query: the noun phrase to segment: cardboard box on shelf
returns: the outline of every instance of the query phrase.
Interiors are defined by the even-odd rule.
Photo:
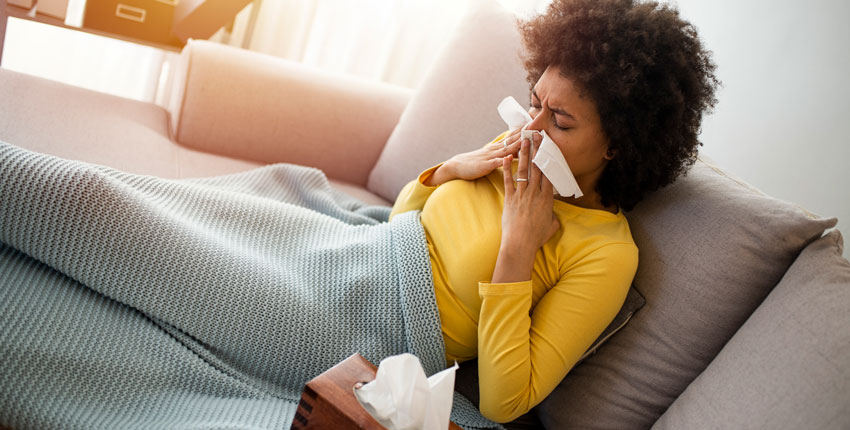
[[[17,6],[29,9],[32,7],[34,1],[32,0],[5,0],[8,4]]]
[[[38,0],[37,7],[37,13],[52,16],[61,19],[65,19],[68,7],[68,0]]]

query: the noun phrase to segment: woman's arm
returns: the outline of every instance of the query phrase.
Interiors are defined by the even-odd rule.
[[[428,198],[433,192],[439,184],[432,184],[431,178],[445,163],[441,163],[422,172],[417,179],[409,182],[400,192],[396,199],[388,219],[391,220],[397,214],[413,210],[421,210]]]
[[[517,152],[519,148],[518,138],[519,129],[509,132],[504,132],[480,149],[471,152],[459,154],[444,162],[423,171],[416,180],[411,181],[399,193],[389,217],[390,221],[396,214],[414,210],[421,210],[431,193],[439,186],[453,179],[473,180],[488,174],[502,163],[505,156]],[[501,143],[504,138],[507,146]]]
[[[553,186],[537,166],[529,162],[536,153],[535,145],[527,140],[521,140],[516,185],[511,172],[511,154],[503,158],[505,197],[502,218],[502,234],[499,253],[492,282],[513,282],[530,280],[535,254],[561,226],[553,211]],[[536,146],[540,144],[540,135],[535,135]]]
[[[479,282],[479,293],[482,299],[478,330],[478,360],[481,412],[485,417],[498,422],[508,422],[527,412],[550,394],[615,316],[622,306],[637,267],[637,249],[632,243],[612,243],[604,246],[588,254],[565,275],[539,300],[531,314],[532,284],[530,280],[509,283]]]
[[[520,149],[520,128],[503,132],[492,141],[477,150],[456,155],[443,164],[440,179],[444,182],[439,182],[436,177],[434,182],[439,184],[453,179],[474,180],[484,176],[503,164],[505,159],[518,153]]]
[[[482,299],[478,325],[478,354],[481,413],[494,421],[507,422],[525,413],[541,401],[550,393],[614,317],[622,305],[637,266],[637,251],[633,244],[619,243],[605,245],[591,252],[578,263],[538,302],[531,314],[532,292],[531,275],[537,250],[561,227],[553,212],[553,187],[536,165],[526,163],[535,155],[532,146],[526,140],[521,147],[516,179],[528,179],[514,183],[509,156],[505,162],[505,200],[502,217],[502,234],[500,247],[492,282],[479,282],[479,294]]]
[[[522,140],[519,155],[516,186],[511,171],[511,156],[506,156],[503,161],[505,196],[502,217],[502,235],[496,264],[491,283],[479,283],[479,294],[483,300],[479,316],[479,373],[482,414],[495,421],[508,421],[525,412],[539,401],[531,371],[531,361],[528,354],[530,338],[531,279],[536,251],[561,227],[553,212],[552,185],[537,167],[528,163],[535,151],[531,142]],[[503,375],[513,382],[507,390],[499,389],[492,390],[492,384],[501,384],[494,375]]]

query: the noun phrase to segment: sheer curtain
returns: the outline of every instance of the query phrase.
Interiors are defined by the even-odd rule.
[[[255,23],[249,24],[251,11],[245,10],[237,16],[232,34],[215,36],[219,41],[318,67],[412,88],[416,87],[443,46],[471,5],[477,2],[496,1],[523,18],[543,11],[552,0],[276,0],[262,0],[249,7],[261,4]]]
[[[211,40],[293,60],[317,67],[411,88],[416,87],[472,3],[480,1],[498,1],[521,16],[541,9],[551,0],[257,0],[237,15],[232,25],[217,32]],[[170,95],[173,69],[179,54],[150,47],[32,22],[9,18],[2,67],[87,88],[164,106]],[[69,11],[69,20],[81,20],[80,11]],[[252,8],[260,4],[255,20],[251,22]]]
[[[160,70],[169,53],[155,48],[15,18],[8,18],[2,63],[3,68],[34,75],[82,87],[138,100],[154,102],[160,82]]]
[[[262,0],[247,49],[293,60],[328,70],[349,73],[369,79],[387,82],[407,87],[415,87],[443,44],[466,11],[470,0],[357,0]],[[250,15],[246,13],[237,17],[235,28]],[[241,44],[243,39],[238,38],[229,40],[231,44]]]

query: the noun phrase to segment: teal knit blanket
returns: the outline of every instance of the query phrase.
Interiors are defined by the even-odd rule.
[[[368,205],[332,189],[321,170],[289,164],[276,164],[243,173],[203,179],[170,180],[121,172],[106,167],[39,154],[0,142],[0,425],[14,428],[63,429],[169,428],[190,429],[289,429],[304,384],[356,351],[375,364],[387,356],[409,352],[419,357],[428,375],[445,368],[444,350],[426,240],[417,211],[403,213],[387,223],[390,207]],[[501,427],[485,419],[465,397],[455,394],[452,419],[465,428]]]

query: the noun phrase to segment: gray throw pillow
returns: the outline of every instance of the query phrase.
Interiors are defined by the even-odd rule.
[[[653,429],[725,428],[730,429],[761,428],[776,430],[817,429],[850,429],[850,262],[842,257],[842,238],[839,230],[833,230],[804,249],[776,287],[700,376],[694,381],[657,422]]]
[[[569,373],[557,389],[538,406],[540,418],[548,429],[596,429],[649,428],[704,369],[779,281],[800,251],[838,221],[834,218],[821,219],[790,203],[770,197],[701,159],[693,167],[686,176],[649,196],[627,215],[632,233],[640,253],[635,283],[648,302],[620,332]]]
[[[591,345],[588,349],[579,359],[574,367],[576,366],[592,354],[595,354],[599,347],[612,336],[626,325],[626,324],[632,317],[637,310],[644,306],[646,302],[644,298],[632,284],[628,292],[623,305],[618,313],[607,327],[603,331]]]

